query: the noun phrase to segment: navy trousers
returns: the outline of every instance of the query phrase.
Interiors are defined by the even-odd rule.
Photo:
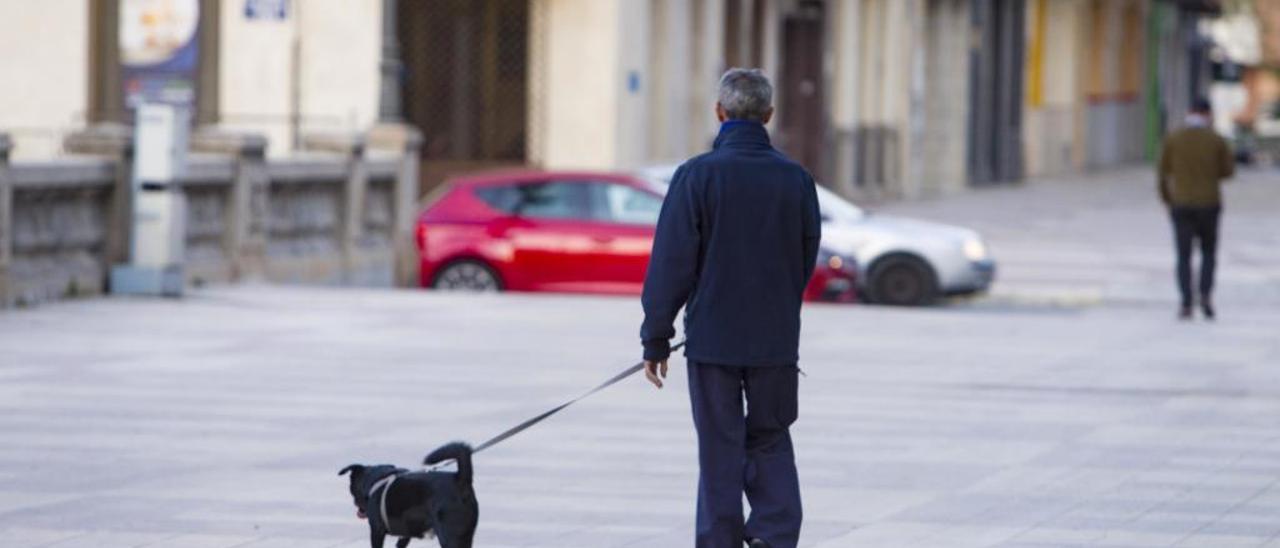
[[[1218,236],[1221,211],[1221,206],[1199,208],[1187,207],[1175,207],[1170,210],[1174,228],[1177,257],[1176,267],[1177,279],[1183,307],[1189,308],[1193,305],[1191,256],[1193,248],[1193,241],[1199,241],[1200,253],[1199,293],[1205,303],[1210,299],[1214,284]]]
[[[772,367],[741,367],[690,362],[687,368],[693,416],[699,442],[699,479],[696,536],[696,548],[741,548],[747,538],[762,539],[774,548],[795,548],[798,543],[802,517],[800,490],[789,427],[796,420],[798,412],[798,369],[795,365]],[[744,521],[743,494],[752,508],[750,518]]]

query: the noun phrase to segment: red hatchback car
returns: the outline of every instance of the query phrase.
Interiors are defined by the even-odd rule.
[[[520,171],[481,174],[452,180],[439,192],[420,217],[416,232],[421,261],[421,286],[445,290],[490,291],[512,290],[610,294],[640,294],[665,189],[626,175],[609,173]],[[805,294],[806,300],[854,301],[856,266],[851,259],[823,251]]]

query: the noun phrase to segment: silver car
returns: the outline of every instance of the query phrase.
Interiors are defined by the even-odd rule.
[[[982,237],[975,230],[938,223],[870,213],[819,185],[818,197],[823,218],[823,246],[839,253],[854,256],[859,266],[859,289],[865,301],[893,305],[925,305],[933,303],[941,296],[978,293],[987,290],[994,280],[996,265]],[[669,183],[677,166],[659,166],[641,170],[638,174],[664,187]]]

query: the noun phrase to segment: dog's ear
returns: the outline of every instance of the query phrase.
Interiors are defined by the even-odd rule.
[[[339,471],[338,475],[341,476],[346,474],[349,472],[358,472],[364,469],[364,465],[355,464],[351,464]]]

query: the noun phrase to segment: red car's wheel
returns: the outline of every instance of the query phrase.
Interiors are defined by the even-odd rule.
[[[472,260],[460,260],[448,264],[441,268],[432,285],[433,289],[447,291],[482,292],[498,292],[503,290],[503,285],[497,273],[490,267],[478,261]]]

